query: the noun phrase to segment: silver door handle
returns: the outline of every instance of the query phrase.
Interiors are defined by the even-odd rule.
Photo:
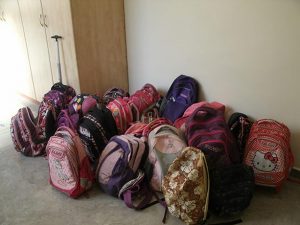
[[[44,25],[42,21],[42,17],[43,17],[41,13],[40,16],[40,24],[43,28],[44,26]]]

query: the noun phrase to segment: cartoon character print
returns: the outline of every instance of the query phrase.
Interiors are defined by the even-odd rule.
[[[268,152],[264,153],[259,151],[257,151],[253,160],[253,166],[258,170],[265,172],[269,172],[275,170],[277,164],[278,158],[276,154],[274,153]]]
[[[70,178],[64,173],[64,172],[61,164],[59,160],[54,160],[54,162],[56,169],[57,174],[59,178],[65,182]]]

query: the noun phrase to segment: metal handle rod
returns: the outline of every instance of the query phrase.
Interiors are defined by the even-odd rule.
[[[58,74],[58,79],[61,84],[62,82],[62,75],[61,68],[60,57],[59,44],[58,39],[60,39],[63,37],[56,35],[52,36],[51,38],[55,39],[57,46],[57,60],[58,58],[57,62]]]

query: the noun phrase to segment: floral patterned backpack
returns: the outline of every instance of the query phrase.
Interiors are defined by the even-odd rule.
[[[167,173],[163,180],[162,187],[163,192],[168,209],[171,214],[180,219],[187,224],[197,224],[206,220],[208,210],[209,188],[210,190],[209,174],[207,165],[204,154],[199,149],[192,147],[186,147],[178,157],[173,162],[169,168]]]

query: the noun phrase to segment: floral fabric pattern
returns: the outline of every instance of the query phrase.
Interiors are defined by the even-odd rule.
[[[170,213],[179,218],[187,224],[196,224],[202,220],[206,219],[208,204],[209,180],[207,168],[204,154],[199,149],[191,147],[187,147],[182,152],[173,162],[169,168],[167,173],[163,180],[162,187],[163,193]]]

